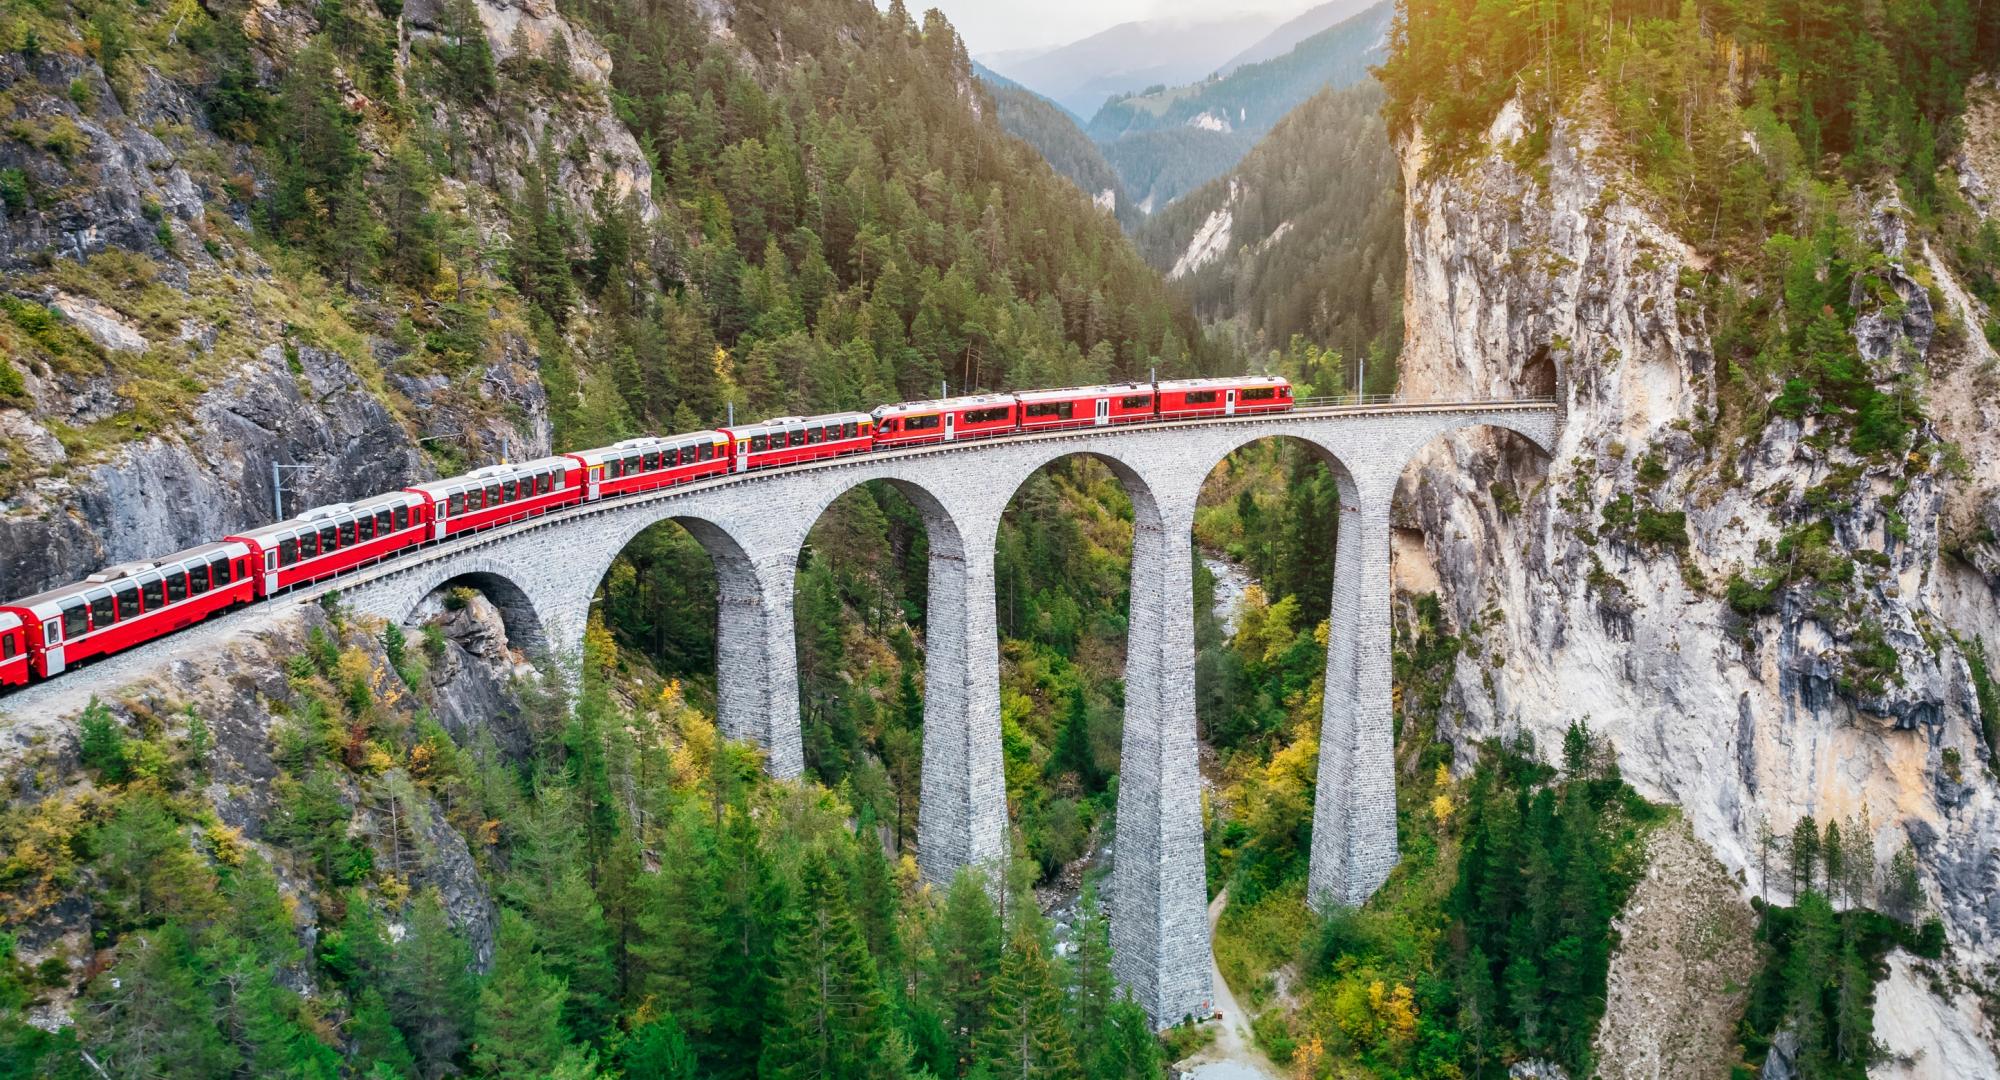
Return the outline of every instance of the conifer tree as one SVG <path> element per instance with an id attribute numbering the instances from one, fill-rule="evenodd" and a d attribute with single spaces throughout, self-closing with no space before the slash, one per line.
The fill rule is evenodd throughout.
<path id="1" fill-rule="evenodd" d="M 1061 983 L 1036 924 L 1040 918 L 1030 905 L 1021 905 L 995 981 L 990 1018 L 979 1039 L 979 1056 L 997 1080 L 1080 1080 L 1081 1075 L 1065 1012 Z"/>
<path id="2" fill-rule="evenodd" d="M 849 1077 L 900 1080 L 893 1057 L 887 1005 L 874 967 L 848 905 L 844 882 L 828 854 L 816 851 L 807 857 L 794 901 L 792 921 L 779 938 L 769 1016 L 758 1071 L 761 1080 L 817 1080 Z"/>
<path id="3" fill-rule="evenodd" d="M 80 1018 L 85 1043 L 113 1075 L 148 1076 L 226 1076 L 241 1065 L 241 1056 L 218 1029 L 213 1002 L 198 980 L 186 932 L 171 924 L 131 937 L 121 945 L 121 961 L 92 984 L 92 1008 Z"/>
<path id="4" fill-rule="evenodd" d="M 636 1028 L 627 1039 L 619 1053 L 618 1061 L 626 1076 L 651 1080 L 699 1080 L 697 1060 L 680 1026 L 670 1013 L 664 1013 Z"/>
<path id="5" fill-rule="evenodd" d="M 943 1019 L 957 1059 L 969 1058 L 974 1041 L 984 1026 L 992 1008 L 993 982 L 999 972 L 1002 941 L 1001 926 L 982 878 L 970 869 L 960 871 L 948 890 L 942 915 L 933 932 L 931 971 L 929 975 L 930 995 L 943 1009 Z"/>
<path id="6" fill-rule="evenodd" d="M 469 971 L 470 953 L 464 942 L 451 929 L 440 896 L 434 888 L 422 892 L 409 907 L 405 936 L 396 946 L 388 980 L 388 1008 L 426 1075 L 436 1075 L 450 1068 L 463 1048 L 477 994 Z"/>
<path id="7" fill-rule="evenodd" d="M 474 1027 L 473 1064 L 483 1075 L 508 1080 L 537 1080 L 550 1074 L 562 1059 L 567 1039 L 561 1021 L 566 989 L 560 978 L 545 971 L 532 927 L 519 913 L 504 908 L 500 915 L 493 972 L 481 989 Z"/>

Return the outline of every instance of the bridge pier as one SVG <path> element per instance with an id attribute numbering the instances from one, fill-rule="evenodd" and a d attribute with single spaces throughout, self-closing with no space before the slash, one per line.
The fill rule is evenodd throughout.
<path id="1" fill-rule="evenodd" d="M 1336 477 L 1342 511 L 1337 542 L 1307 899 L 1314 909 L 1362 903 L 1383 883 L 1397 862 L 1392 696 L 1392 656 L 1389 510 L 1396 476 L 1392 474 L 1358 486 L 1347 474 Z"/>
<path id="2" fill-rule="evenodd" d="M 1211 1012 L 1210 960 L 1201 792 L 1196 739 L 1192 527 L 1200 474 L 1189 484 L 1175 484 L 1176 490 L 1152 489 L 1151 498 L 1134 491 L 1134 545 L 1130 589 L 1124 720 L 1110 901 L 1114 971 L 1133 998 L 1159 1027 Z"/>
<path id="3" fill-rule="evenodd" d="M 974 543 L 968 550 L 956 529 L 929 528 L 930 549 L 919 831 L 919 863 L 926 881 L 947 885 L 962 867 L 998 868 L 1008 854 L 1006 788 L 1000 738 L 999 672 L 994 549 L 990 541 Z M 997 513 L 983 530 L 970 529 L 968 534 L 985 539 L 997 531 Z"/>
<path id="4" fill-rule="evenodd" d="M 795 551 L 781 555 L 749 557 L 712 545 L 710 549 L 716 569 L 719 589 L 719 619 L 717 649 L 717 722 L 725 738 L 751 742 L 766 751 L 768 773 L 787 780 L 802 775 L 804 762 L 798 698 L 794 614 Z"/>

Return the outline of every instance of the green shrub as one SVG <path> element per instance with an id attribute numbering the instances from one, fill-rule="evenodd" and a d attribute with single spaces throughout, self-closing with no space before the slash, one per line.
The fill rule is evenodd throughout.
<path id="1" fill-rule="evenodd" d="M 1684 548 L 1689 546 L 1685 512 L 1676 511 L 1661 511 L 1649 507 L 1640 509 L 1637 514 L 1636 535 L 1642 543 Z"/>
<path id="2" fill-rule="evenodd" d="M 1782 578 L 1760 572 L 1761 576 L 1772 578 L 1761 585 L 1740 574 L 1733 574 L 1726 585 L 1726 598 L 1731 608 L 1741 615 L 1752 618 L 1774 611 L 1777 606 L 1777 594 L 1783 583 Z"/>
<path id="3" fill-rule="evenodd" d="M 26 174 L 19 168 L 0 169 L 0 202 L 4 204 L 9 211 L 20 212 L 29 204 L 29 188 Z"/>
<path id="4" fill-rule="evenodd" d="M 83 764 L 98 771 L 102 780 L 115 783 L 122 782 L 129 776 L 129 764 L 124 734 L 121 726 L 102 703 L 93 698 L 84 711 L 80 726 L 79 756 Z"/>

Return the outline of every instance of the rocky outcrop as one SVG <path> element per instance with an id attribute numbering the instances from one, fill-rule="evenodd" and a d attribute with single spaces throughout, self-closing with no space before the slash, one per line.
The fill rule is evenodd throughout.
<path id="1" fill-rule="evenodd" d="M 1717 429 L 1711 332 L 1696 285 L 1712 268 L 1667 228 L 1621 172 L 1611 138 L 1587 122 L 1555 122 L 1539 160 L 1518 165 L 1521 116 L 1510 105 L 1488 131 L 1488 151 L 1448 169 L 1428 169 L 1421 133 L 1404 144 L 1408 262 L 1403 390 L 1417 399 L 1554 394 L 1567 406 L 1567 429 L 1551 460 L 1505 435 L 1437 443 L 1406 475 L 1397 525 L 1423 537 L 1397 554 L 1429 564 L 1399 579 L 1437 579 L 1456 619 L 1476 640 L 1459 661 L 1450 693 L 1451 733 L 1467 762 L 1479 740 L 1524 731 L 1553 749 L 1567 724 L 1583 715 L 1614 744 L 1624 777 L 1650 798 L 1678 803 L 1696 835 L 1747 888 L 1760 888 L 1759 829 L 1785 833 L 1805 815 L 1866 829 L 1880 864 L 1906 846 L 1916 853 L 1928 899 L 1963 956 L 1987 961 L 2000 954 L 2000 861 L 1989 840 L 2000 827 L 2000 793 L 1987 771 L 1975 687 L 1957 636 L 2000 641 L 1990 579 L 1966 572 L 1948 530 L 1950 506 L 1969 520 L 1983 515 L 1999 442 L 1988 394 L 1953 394 L 1934 381 L 1916 451 L 1906 460 L 1863 459 L 1823 432 L 1819 418 L 1773 419 L 1738 444 Z M 1849 208 L 1854 227 L 1884 254 L 1865 295 L 1857 284 L 1855 342 L 1880 381 L 1984 366 L 1948 362 L 1981 318 L 1887 198 Z M 1728 602 L 1724 583 L 1771 561 L 1778 544 L 1816 529 L 1834 558 L 1853 564 L 1842 589 L 1777 588 L 1766 604 Z M 1938 436 L 1947 434 L 1974 468 L 1954 468 Z"/>

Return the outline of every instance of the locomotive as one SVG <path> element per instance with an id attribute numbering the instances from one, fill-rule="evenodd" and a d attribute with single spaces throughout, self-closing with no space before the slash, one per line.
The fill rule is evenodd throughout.
<path id="1" fill-rule="evenodd" d="M 1286 411 L 1294 407 L 1291 387 L 1284 378 L 1247 376 L 979 394 L 885 405 L 871 411 L 785 417 L 672 436 L 633 438 L 608 447 L 489 467 L 354 502 L 318 507 L 292 518 L 163 557 L 108 567 L 79 582 L 0 605 L 0 690 L 50 678 L 93 659 L 133 648 L 232 609 L 404 555 L 417 548 L 587 502 L 622 497 L 735 473 L 803 465 L 835 457 L 1049 431 Z"/>

